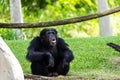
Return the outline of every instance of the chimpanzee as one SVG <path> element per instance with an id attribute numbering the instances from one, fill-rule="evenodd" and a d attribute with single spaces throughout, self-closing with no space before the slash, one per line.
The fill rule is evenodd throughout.
<path id="1" fill-rule="evenodd" d="M 46 28 L 41 31 L 39 36 L 34 38 L 31 42 L 28 48 L 28 55 L 27 53 L 26 57 L 30 62 L 31 60 L 31 68 L 32 74 L 36 75 L 51 76 L 66 75 L 68 72 L 70 67 L 70 63 L 74 58 L 72 51 L 68 48 L 68 44 L 66 43 L 65 42 L 62 38 L 57 37 L 57 33 L 56 29 L 50 28 Z"/>

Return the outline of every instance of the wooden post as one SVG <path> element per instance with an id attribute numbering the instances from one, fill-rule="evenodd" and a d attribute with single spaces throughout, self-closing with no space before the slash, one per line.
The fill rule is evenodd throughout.
<path id="1" fill-rule="evenodd" d="M 11 21 L 13 23 L 23 23 L 22 13 L 21 8 L 21 0 L 10 0 L 10 7 Z M 15 35 L 15 39 L 21 39 L 23 35 L 22 32 L 22 28 L 21 30 L 19 29 L 14 29 Z"/>
<path id="2" fill-rule="evenodd" d="M 13 54 L 9 48 L 0 36 L 0 80 L 24 80 L 24 77 L 22 69 L 18 61 Z"/>
<path id="3" fill-rule="evenodd" d="M 110 22 L 110 17 L 109 16 L 105 16 L 100 18 L 99 19 L 100 33 L 101 36 L 112 36 L 112 30 Z M 102 11 L 108 10 L 108 2 L 107 4 L 108 0 L 98 0 L 98 11 L 100 12 L 104 12 Z"/>

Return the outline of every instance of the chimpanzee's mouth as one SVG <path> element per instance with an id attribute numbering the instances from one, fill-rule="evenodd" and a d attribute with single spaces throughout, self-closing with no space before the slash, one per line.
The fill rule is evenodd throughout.
<path id="1" fill-rule="evenodd" d="M 56 43 L 56 39 L 52 39 L 51 41 L 52 43 Z"/>
<path id="2" fill-rule="evenodd" d="M 55 46 L 56 44 L 56 39 L 52 39 L 50 42 L 51 47 L 52 46 Z"/>

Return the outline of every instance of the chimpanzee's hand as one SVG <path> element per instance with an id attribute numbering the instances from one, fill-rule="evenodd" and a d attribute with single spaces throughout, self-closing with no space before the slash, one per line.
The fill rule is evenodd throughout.
<path id="1" fill-rule="evenodd" d="M 69 61 L 68 63 L 66 59 L 63 59 L 63 68 L 67 67 L 69 65 Z"/>
<path id="2" fill-rule="evenodd" d="M 48 67 L 53 67 L 54 65 L 54 59 L 51 53 L 49 52 L 46 53 L 46 54 L 48 57 Z"/>

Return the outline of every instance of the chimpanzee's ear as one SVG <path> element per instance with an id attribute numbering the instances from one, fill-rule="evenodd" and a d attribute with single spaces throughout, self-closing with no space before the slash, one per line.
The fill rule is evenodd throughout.
<path id="1" fill-rule="evenodd" d="M 55 29 L 53 29 L 56 34 L 57 34 L 57 30 Z"/>
<path id="2" fill-rule="evenodd" d="M 40 35 L 40 37 L 45 36 L 47 29 L 43 29 L 40 33 L 39 37 Z"/>

